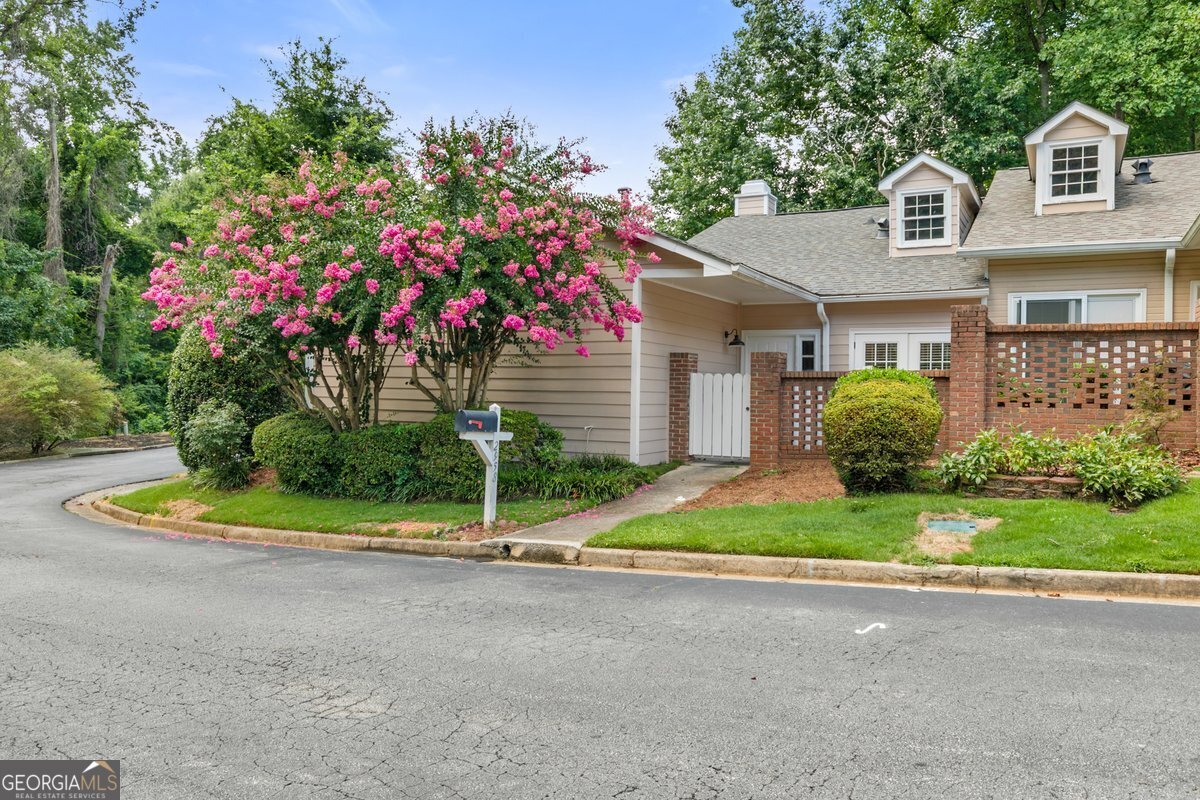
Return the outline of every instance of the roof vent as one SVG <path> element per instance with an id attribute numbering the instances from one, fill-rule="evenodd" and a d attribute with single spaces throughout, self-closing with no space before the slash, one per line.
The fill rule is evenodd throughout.
<path id="1" fill-rule="evenodd" d="M 1132 165 L 1134 170 L 1132 183 L 1137 184 L 1148 184 L 1154 182 L 1151 173 L 1152 160 L 1148 158 L 1137 158 Z"/>
<path id="2" fill-rule="evenodd" d="M 889 236 L 890 225 L 888 217 L 886 216 L 880 218 L 872 217 L 870 222 L 875 225 L 875 239 L 887 239 Z"/>

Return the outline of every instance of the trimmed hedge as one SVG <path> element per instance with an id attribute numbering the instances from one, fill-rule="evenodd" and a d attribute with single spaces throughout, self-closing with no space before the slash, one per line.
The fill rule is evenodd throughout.
<path id="1" fill-rule="evenodd" d="M 930 457 L 935 446 L 942 417 L 942 411 L 930 388 L 913 381 L 874 379 L 863 382 L 851 382 L 828 401 L 824 414 L 824 426 L 829 457 L 847 492 L 862 493 L 907 488 L 912 482 L 912 469 Z"/>
<path id="2" fill-rule="evenodd" d="M 286 493 L 300 493 L 327 496 L 337 496 L 343 465 L 343 448 L 340 439 L 324 421 L 298 412 L 292 412 L 266 420 L 255 428 L 252 437 L 253 453 L 258 462 L 276 471 L 279 488 Z"/>
<path id="3" fill-rule="evenodd" d="M 933 398 L 937 397 L 934 383 L 932 379 L 915 372 L 907 370 L 884 368 L 866 368 L 851 372 L 838 378 L 829 393 L 829 399 L 833 398 L 839 390 L 849 386 L 880 380 L 887 380 L 924 387 Z"/>
<path id="4" fill-rule="evenodd" d="M 322 420 L 293 412 L 263 422 L 253 433 L 254 454 L 260 463 L 275 470 L 281 491 L 380 501 L 441 500 L 472 502 L 482 499 L 485 470 L 472 445 L 457 438 L 452 415 L 442 414 L 425 423 L 409 425 L 388 424 L 340 434 L 333 433 Z M 503 428 L 514 433 L 513 440 L 502 445 L 499 490 L 501 497 L 569 498 L 601 502 L 623 497 L 654 478 L 653 472 L 615 456 L 587 456 L 573 460 L 562 457 L 562 434 L 528 411 L 504 411 Z"/>
<path id="5" fill-rule="evenodd" d="M 250 470 L 250 459 L 243 449 L 244 441 L 250 432 L 241 409 L 234 403 L 211 399 L 202 403 L 186 425 L 184 439 L 192 458 L 196 461 L 195 480 L 197 485 L 205 488 L 228 489 L 241 488 L 247 484 Z"/>
<path id="6" fill-rule="evenodd" d="M 292 408 L 292 404 L 276 383 L 264 377 L 262 370 L 252 363 L 249 354 L 230 345 L 221 358 L 213 358 L 208 345 L 197 326 L 190 326 L 182 332 L 172 358 L 168 378 L 167 406 L 168 414 L 167 426 L 173 436 L 181 462 L 192 472 L 201 466 L 187 442 L 186 429 L 188 422 L 203 402 L 214 399 L 236 403 L 244 413 L 248 432 L 244 439 L 241 452 L 250 456 L 252 446 L 249 432 L 262 422 Z"/>

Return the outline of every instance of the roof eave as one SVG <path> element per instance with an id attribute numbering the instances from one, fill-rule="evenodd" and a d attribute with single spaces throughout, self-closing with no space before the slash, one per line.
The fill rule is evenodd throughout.
<path id="1" fill-rule="evenodd" d="M 853 302 L 874 302 L 931 299 L 974 298 L 986 298 L 991 290 L 987 287 L 974 287 L 972 288 L 869 294 L 826 295 L 821 296 L 822 301 L 828 303 Z"/>
<path id="2" fill-rule="evenodd" d="M 752 268 L 744 264 L 734 264 L 732 274 L 737 277 L 764 286 L 813 302 L 819 301 L 822 297 L 797 285 Z"/>
<path id="3" fill-rule="evenodd" d="M 1175 238 L 1161 239 L 1121 240 L 1052 244 L 1041 244 L 1006 246 L 986 246 L 982 247 L 960 246 L 958 253 L 965 256 L 996 258 L 1011 258 L 1044 255 L 1081 255 L 1120 252 L 1138 252 L 1164 250 L 1173 247 L 1183 247 L 1182 240 Z"/>

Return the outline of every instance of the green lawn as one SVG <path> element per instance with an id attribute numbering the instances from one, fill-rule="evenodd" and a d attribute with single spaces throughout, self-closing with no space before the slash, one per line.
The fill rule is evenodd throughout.
<path id="1" fill-rule="evenodd" d="M 623 523 L 612 531 L 593 537 L 587 544 L 597 547 L 646 549 L 924 563 L 931 560 L 912 545 L 920 512 L 949 513 L 962 510 L 979 517 L 998 517 L 1003 520 L 996 528 L 974 535 L 972 552 L 955 555 L 951 563 L 1002 566 L 1085 569 L 1118 571 L 1200 573 L 1200 481 L 1191 481 L 1176 495 L 1147 504 L 1132 513 L 1112 514 L 1103 503 L 1072 500 L 1017 500 L 971 499 L 935 494 L 901 494 L 761 506 L 744 506 L 645 516 Z"/>
<path id="2" fill-rule="evenodd" d="M 417 503 L 379 503 L 284 494 L 264 486 L 231 492 L 194 488 L 188 480 L 183 479 L 138 490 L 110 499 L 115 504 L 140 513 L 167 514 L 167 503 L 180 500 L 191 500 L 213 507 L 198 517 L 201 521 L 272 528 L 337 533 L 374 533 L 374 525 L 399 521 L 432 522 L 453 526 L 482 520 L 482 505 L 445 502 Z M 528 499 L 498 504 L 498 519 L 530 525 L 591 508 L 593 504 L 581 501 Z"/>

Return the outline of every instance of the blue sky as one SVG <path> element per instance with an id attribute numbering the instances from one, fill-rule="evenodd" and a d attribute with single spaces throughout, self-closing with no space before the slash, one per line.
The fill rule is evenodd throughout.
<path id="1" fill-rule="evenodd" d="M 266 101 L 271 95 L 260 58 L 278 56 L 278 45 L 297 37 L 313 43 L 318 35 L 336 37 L 335 47 L 350 60 L 349 69 L 385 97 L 398 116 L 400 129 L 418 128 L 425 119 L 511 110 L 535 123 L 543 140 L 583 136 L 593 157 L 610 168 L 591 180 L 590 191 L 611 192 L 624 185 L 643 192 L 655 162 L 653 149 L 665 139 L 663 122 L 672 109 L 671 88 L 707 67 L 714 54 L 731 41 L 741 16 L 727 0 L 622 0 L 575 2 L 394 2 L 375 0 L 163 0 L 143 21 L 132 50 L 141 73 L 140 90 L 152 113 L 194 141 L 209 117 L 226 109 L 230 97 Z"/>

